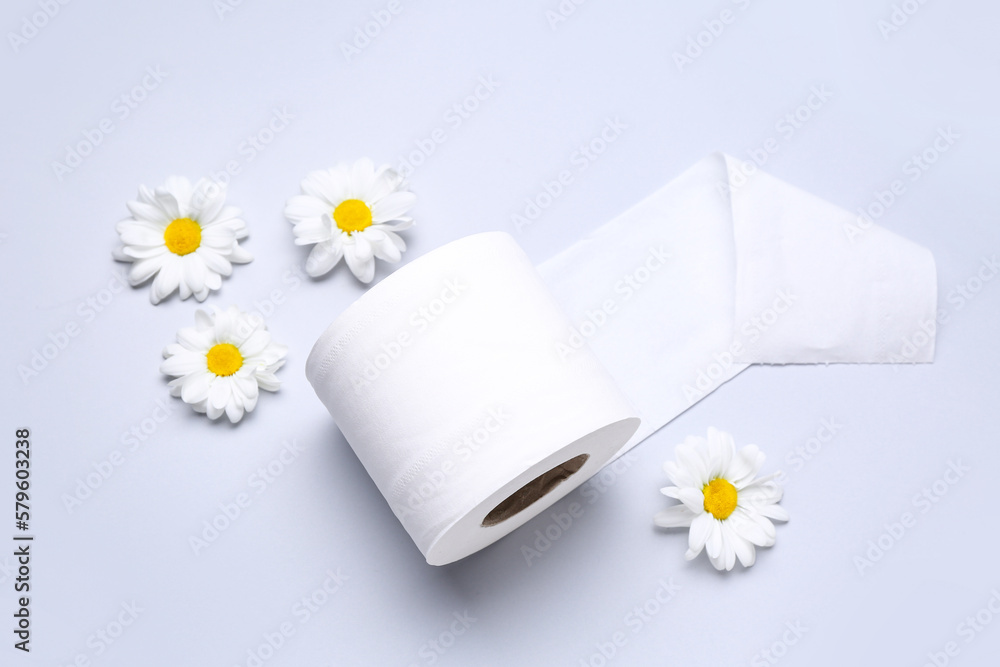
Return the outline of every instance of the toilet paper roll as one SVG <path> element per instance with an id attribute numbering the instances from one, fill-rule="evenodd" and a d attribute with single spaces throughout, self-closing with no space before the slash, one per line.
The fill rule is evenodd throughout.
<path id="1" fill-rule="evenodd" d="M 384 497 L 430 565 L 445 564 L 469 555 L 522 525 L 593 475 L 619 451 L 637 429 L 640 421 L 606 369 L 588 349 L 566 357 L 558 351 L 571 324 L 519 246 L 505 233 L 484 233 L 452 242 L 399 269 L 350 306 L 322 335 L 306 362 L 307 376 Z"/>

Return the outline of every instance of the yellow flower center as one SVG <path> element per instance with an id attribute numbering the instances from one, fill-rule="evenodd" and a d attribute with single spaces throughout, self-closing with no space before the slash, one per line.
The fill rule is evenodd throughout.
<path id="1" fill-rule="evenodd" d="M 175 254 L 183 256 L 195 251 L 200 246 L 202 231 L 198 223 L 188 218 L 179 218 L 172 221 L 164 231 L 164 239 L 166 247 Z"/>
<path id="2" fill-rule="evenodd" d="M 230 376 L 237 372 L 242 366 L 244 360 L 238 348 L 230 343 L 220 343 L 213 346 L 207 353 L 207 362 L 208 370 L 218 376 Z"/>
<path id="3" fill-rule="evenodd" d="M 723 520 L 729 517 L 737 506 L 737 489 L 725 479 L 718 478 L 703 486 L 704 502 L 704 509 L 718 519 Z"/>
<path id="4" fill-rule="evenodd" d="M 333 218 L 339 228 L 347 233 L 351 233 L 363 230 L 372 225 L 372 214 L 371 210 L 365 202 L 357 199 L 347 199 L 340 203 L 333 212 Z"/>

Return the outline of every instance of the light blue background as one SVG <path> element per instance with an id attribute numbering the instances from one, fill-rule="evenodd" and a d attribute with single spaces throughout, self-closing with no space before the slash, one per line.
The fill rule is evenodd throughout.
<path id="1" fill-rule="evenodd" d="M 0 631 L 4 664 L 69 665 L 81 654 L 95 665 L 248 665 L 248 653 L 287 621 L 295 631 L 263 665 L 600 665 L 617 632 L 625 639 L 608 664 L 705 666 L 769 664 L 761 652 L 774 646 L 782 665 L 921 664 L 953 640 L 959 650 L 951 665 L 989 665 L 1000 651 L 1000 619 L 967 634 L 958 626 L 1000 590 L 996 504 L 1000 283 L 987 266 L 1000 248 L 996 162 L 1000 8 L 984 1 L 901 3 L 919 10 L 887 37 L 878 26 L 894 14 L 892 2 L 762 0 L 700 4 L 590 0 L 555 22 L 559 2 L 399 2 L 389 24 L 349 59 L 342 50 L 387 2 L 244 2 L 222 12 L 212 0 L 69 2 L 22 44 L 9 41 L 40 8 L 34 0 L 13 0 L 2 11 L 2 192 L 3 431 L 12 451 L 16 426 L 33 432 L 33 651 L 29 657 L 11 649 L 12 557 L 0 556 Z M 745 158 L 772 137 L 779 147 L 765 169 L 848 210 L 869 206 L 897 178 L 907 187 L 879 222 L 933 250 L 944 316 L 933 366 L 753 367 L 643 443 L 622 464 L 552 508 L 557 514 L 579 501 L 584 513 L 562 531 L 548 511 L 499 543 L 450 567 L 426 566 L 305 380 L 302 364 L 317 335 L 365 289 L 342 267 L 321 281 L 298 276 L 305 257 L 281 211 L 307 171 L 363 156 L 396 164 L 440 128 L 445 138 L 409 178 L 419 197 L 405 261 L 478 230 L 509 230 L 538 262 L 650 193 L 714 149 Z M 292 348 L 279 394 L 263 396 L 256 412 L 236 428 L 206 420 L 169 396 L 158 368 L 161 350 L 199 307 L 193 300 L 148 304 L 148 287 L 113 291 L 115 226 L 140 184 L 155 185 L 174 172 L 194 179 L 223 169 L 236 162 L 228 200 L 245 211 L 254 263 L 240 267 L 206 303 L 264 309 L 274 336 Z M 656 531 L 650 517 L 665 504 L 661 466 L 677 442 L 713 424 L 768 453 L 764 471 L 785 470 L 789 522 L 751 570 L 717 574 L 704 558 L 685 563 L 685 534 Z M 188 540 L 241 492 L 252 502 L 208 548 L 195 555 Z M 574 180 L 532 225 L 518 232 L 511 219 L 564 169 Z M 16 370 L 70 323 L 79 331 L 36 377 L 23 382 Z M 879 562 L 859 573 L 855 562 L 906 511 L 916 519 Z M 122 464 L 71 513 L 62 499 L 117 450 Z M 60 180 L 53 166 L 106 118 L 114 130 Z M 583 172 L 575 153 L 615 117 L 628 128 Z M 906 163 L 929 147 L 942 127 L 961 135 L 916 181 Z M 972 468 L 933 505 L 914 501 L 958 460 Z M 304 621 L 294 606 L 339 571 L 347 581 Z M 255 475 L 293 439 L 304 450 L 265 487 Z M 110 646 L 95 638 L 133 600 L 143 611 Z M 500 84 L 465 119 L 448 110 L 475 92 L 482 76 Z M 796 458 L 826 419 L 843 425 L 810 461 Z M 243 142 L 267 128 L 275 108 L 294 116 L 260 151 Z M 794 130 L 782 123 L 823 86 L 832 96 Z M 640 623 L 633 610 L 655 597 L 662 579 L 681 588 Z M 142 83 L 148 67 L 161 72 L 125 117 L 122 98 Z M 559 537 L 529 566 L 524 553 L 546 529 Z M 682 69 L 674 60 L 700 34 L 707 47 Z M 2 498 L 13 494 L 11 453 L 0 467 Z M 463 612 L 476 620 L 457 638 L 448 629 Z M 794 645 L 782 644 L 787 623 L 807 628 Z"/>

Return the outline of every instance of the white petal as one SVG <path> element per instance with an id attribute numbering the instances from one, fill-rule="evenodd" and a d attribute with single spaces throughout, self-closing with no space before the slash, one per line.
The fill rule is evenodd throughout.
<path id="1" fill-rule="evenodd" d="M 223 251 L 229 251 L 236 242 L 236 234 L 234 230 L 227 226 L 223 225 L 214 225 L 210 227 L 203 227 L 201 234 L 201 244 L 211 248 Z"/>
<path id="2" fill-rule="evenodd" d="M 303 221 L 295 224 L 293 230 L 296 245 L 308 245 L 322 242 L 330 240 L 341 234 L 340 230 L 335 228 L 331 215 L 327 212 L 316 218 Z"/>
<path id="3" fill-rule="evenodd" d="M 238 423 L 242 418 L 244 414 L 244 408 L 242 402 L 238 399 L 229 402 L 225 407 L 225 412 L 231 423 Z"/>
<path id="4" fill-rule="evenodd" d="M 164 246 L 165 242 L 163 229 L 158 228 L 146 223 L 127 221 L 121 221 L 116 227 L 122 241 L 126 245 L 153 246 Z"/>
<path id="5" fill-rule="evenodd" d="M 363 233 L 360 234 L 356 233 L 352 235 L 353 246 L 353 255 L 358 262 L 368 262 L 374 255 L 374 249 L 371 243 Z"/>
<path id="6" fill-rule="evenodd" d="M 372 245 L 373 251 L 375 257 L 391 263 L 397 263 L 401 258 L 401 253 L 394 243 L 389 239 L 385 233 L 380 231 L 376 227 L 372 227 L 362 232 Z"/>
<path id="7" fill-rule="evenodd" d="M 232 399 L 232 392 L 229 378 L 217 378 L 212 382 L 208 397 L 208 405 L 218 409 L 223 409 Z"/>
<path id="8" fill-rule="evenodd" d="M 345 260 L 348 266 L 357 279 L 366 284 L 370 282 L 374 276 L 374 258 L 370 256 L 365 260 L 359 260 L 355 254 L 353 246 L 345 245 L 344 250 L 344 254 Z"/>
<path id="9" fill-rule="evenodd" d="M 704 493 L 698 488 L 689 487 L 679 488 L 676 497 L 690 509 L 693 513 L 700 514 L 704 512 Z"/>
<path id="10" fill-rule="evenodd" d="M 410 192 L 395 192 L 374 203 L 371 208 L 373 221 L 380 223 L 396 219 L 406 213 L 412 208 L 416 201 L 416 195 Z"/>
<path id="11" fill-rule="evenodd" d="M 129 272 L 129 283 L 134 286 L 141 284 L 157 273 L 165 263 L 172 260 L 172 252 L 169 256 L 164 254 L 159 255 L 146 259 L 134 262 Z"/>
<path id="12" fill-rule="evenodd" d="M 259 372 L 255 375 L 259 388 L 268 391 L 275 392 L 279 390 L 280 386 L 280 381 L 273 373 Z"/>
<path id="13" fill-rule="evenodd" d="M 165 228 L 172 220 L 162 208 L 155 204 L 141 201 L 129 201 L 126 205 L 129 210 L 137 221 L 145 221 L 158 224 L 161 228 Z"/>
<path id="14" fill-rule="evenodd" d="M 782 487 L 774 479 L 775 475 L 771 475 L 766 477 L 757 479 L 750 483 L 738 488 L 738 496 L 741 502 L 754 505 L 767 504 L 771 504 L 780 501 L 783 495 Z"/>
<path id="15" fill-rule="evenodd" d="M 192 292 L 197 292 L 203 290 L 208 272 L 204 260 L 196 253 L 192 253 L 183 257 L 182 265 L 183 279 Z"/>
<path id="16" fill-rule="evenodd" d="M 756 445 L 749 445 L 740 449 L 738 453 L 732 459 L 726 479 L 739 488 L 744 485 L 754 477 L 757 473 L 764 460 L 764 456 Z"/>
<path id="17" fill-rule="evenodd" d="M 146 259 L 162 255 L 170 252 L 165 245 L 147 247 L 137 246 L 124 246 L 121 253 L 124 257 L 124 261 L 134 261 L 138 259 Z"/>
<path id="18" fill-rule="evenodd" d="M 331 211 L 346 198 L 349 185 L 343 175 L 332 169 L 310 172 L 302 182 L 301 187 L 303 193 L 320 199 L 326 202 Z"/>
<path id="19" fill-rule="evenodd" d="M 654 517 L 654 521 L 655 525 L 666 528 L 683 527 L 690 527 L 696 516 L 687 508 L 682 504 L 672 506 L 658 512 Z"/>
<path id="20" fill-rule="evenodd" d="M 709 471 L 705 466 L 703 459 L 700 453 L 686 441 L 686 442 L 676 447 L 675 454 L 678 462 L 695 480 L 699 487 L 704 485 L 711 481 L 708 475 Z"/>
<path id="21" fill-rule="evenodd" d="M 226 195 L 226 186 L 204 178 L 195 185 L 191 203 L 192 213 L 200 224 L 205 225 L 211 224 L 223 209 Z"/>
<path id="22" fill-rule="evenodd" d="M 173 257 L 165 261 L 154 279 L 151 289 L 150 296 L 153 304 L 157 304 L 176 290 L 180 280 L 180 269 L 179 262 Z"/>
<path id="23" fill-rule="evenodd" d="M 709 459 L 712 463 L 710 476 L 713 478 L 722 477 L 728 472 L 735 449 L 735 444 L 731 435 L 711 427 L 708 430 L 707 440 L 709 453 Z"/>
<path id="24" fill-rule="evenodd" d="M 371 160 L 367 158 L 363 158 L 355 162 L 351 170 L 351 175 L 350 196 L 367 202 L 375 181 L 375 173 L 374 166 Z"/>
<path id="25" fill-rule="evenodd" d="M 241 354 L 244 358 L 250 358 L 264 351 L 264 350 L 270 342 L 271 337 L 269 332 L 258 328 L 249 335 L 246 340 L 241 343 L 239 347 Z"/>
<path id="26" fill-rule="evenodd" d="M 235 264 L 243 264 L 251 262 L 253 259 L 253 255 L 240 245 L 237 244 L 233 246 L 231 251 L 227 257 L 229 261 Z"/>
<path id="27" fill-rule="evenodd" d="M 752 544 L 734 531 L 729 534 L 729 539 L 733 546 L 736 556 L 744 567 L 751 567 L 755 561 L 755 549 Z"/>
<path id="28" fill-rule="evenodd" d="M 368 201 L 375 203 L 392 192 L 398 186 L 402 180 L 398 173 L 387 165 L 383 165 L 376 170 L 373 182 L 367 193 Z"/>
<path id="29" fill-rule="evenodd" d="M 320 243 L 314 246 L 306 262 L 306 273 L 314 278 L 325 274 L 331 270 L 340 260 L 344 252 L 343 245 L 338 238 L 328 242 Z"/>
<path id="30" fill-rule="evenodd" d="M 224 276 L 229 276 L 232 271 L 232 265 L 228 259 L 212 249 L 205 246 L 201 246 L 193 254 L 199 256 L 209 270 Z"/>
<path id="31" fill-rule="evenodd" d="M 200 406 L 211 420 L 215 420 L 222 416 L 225 413 L 224 408 L 218 408 L 214 406 L 209 402 L 206 402 L 200 405 Z M 199 406 L 196 406 L 195 409 L 198 410 Z"/>
<path id="32" fill-rule="evenodd" d="M 715 519 L 709 513 L 702 513 L 694 518 L 691 524 L 691 528 L 689 534 L 689 549 L 696 554 L 701 552 L 709 542 L 717 528 Z"/>
<path id="33" fill-rule="evenodd" d="M 187 178 L 179 176 L 170 176 L 166 180 L 163 186 L 156 190 L 157 199 L 162 201 L 162 195 L 165 193 L 170 195 L 177 205 L 178 217 L 190 217 L 192 211 L 190 206 L 193 190 L 191 183 Z"/>
<path id="34" fill-rule="evenodd" d="M 402 217 L 395 220 L 379 223 L 377 226 L 381 229 L 389 231 L 402 231 L 411 227 L 415 224 L 412 218 L 406 217 Z"/>
<path id="35" fill-rule="evenodd" d="M 181 398 L 186 403 L 193 404 L 206 399 L 209 395 L 212 385 L 212 380 L 215 376 L 205 369 L 200 372 L 193 373 L 185 378 L 181 388 Z"/>
<path id="36" fill-rule="evenodd" d="M 400 252 L 405 251 L 406 249 L 406 244 L 400 236 L 387 228 L 384 225 L 379 228 Z"/>
<path id="37" fill-rule="evenodd" d="M 722 523 L 706 512 L 705 516 L 707 516 L 711 523 L 711 532 L 705 546 L 709 557 L 713 559 L 718 558 L 722 552 L 723 545 L 722 532 Z"/>
<path id="38" fill-rule="evenodd" d="M 195 313 L 196 328 L 202 330 L 208 330 L 213 328 L 214 324 L 214 317 L 206 311 L 199 308 Z"/>
<path id="39" fill-rule="evenodd" d="M 325 214 L 331 214 L 334 207 L 329 203 L 320 198 L 310 195 L 297 195 L 290 198 L 286 203 L 284 214 L 289 221 L 296 222 L 315 219 L 319 218 Z"/>
<path id="40" fill-rule="evenodd" d="M 206 363 L 205 357 L 197 353 L 186 350 L 163 361 L 160 367 L 160 372 L 167 375 L 176 376 L 182 376 L 200 370 L 204 370 Z"/>
<path id="41" fill-rule="evenodd" d="M 668 461 L 664 463 L 664 470 L 671 482 L 678 487 L 694 487 L 698 485 L 698 481 L 686 469 L 681 467 L 674 461 Z"/>
<path id="42" fill-rule="evenodd" d="M 761 515 L 777 521 L 789 521 L 790 519 L 788 512 L 781 506 L 776 504 L 772 504 L 770 505 L 764 505 L 757 508 L 757 512 Z"/>
<path id="43" fill-rule="evenodd" d="M 735 564 L 736 558 L 735 548 L 733 540 L 734 536 L 726 526 L 722 523 L 720 530 L 722 541 L 722 553 L 719 555 L 724 558 L 725 568 L 726 572 L 732 570 Z"/>

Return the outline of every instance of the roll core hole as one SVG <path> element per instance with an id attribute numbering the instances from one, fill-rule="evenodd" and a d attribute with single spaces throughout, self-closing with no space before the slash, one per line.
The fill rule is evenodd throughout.
<path id="1" fill-rule="evenodd" d="M 522 511 L 546 495 L 571 476 L 580 470 L 589 458 L 589 454 L 584 453 L 574 457 L 556 466 L 527 483 L 505 499 L 486 515 L 481 525 L 487 527 L 499 524 Z"/>

